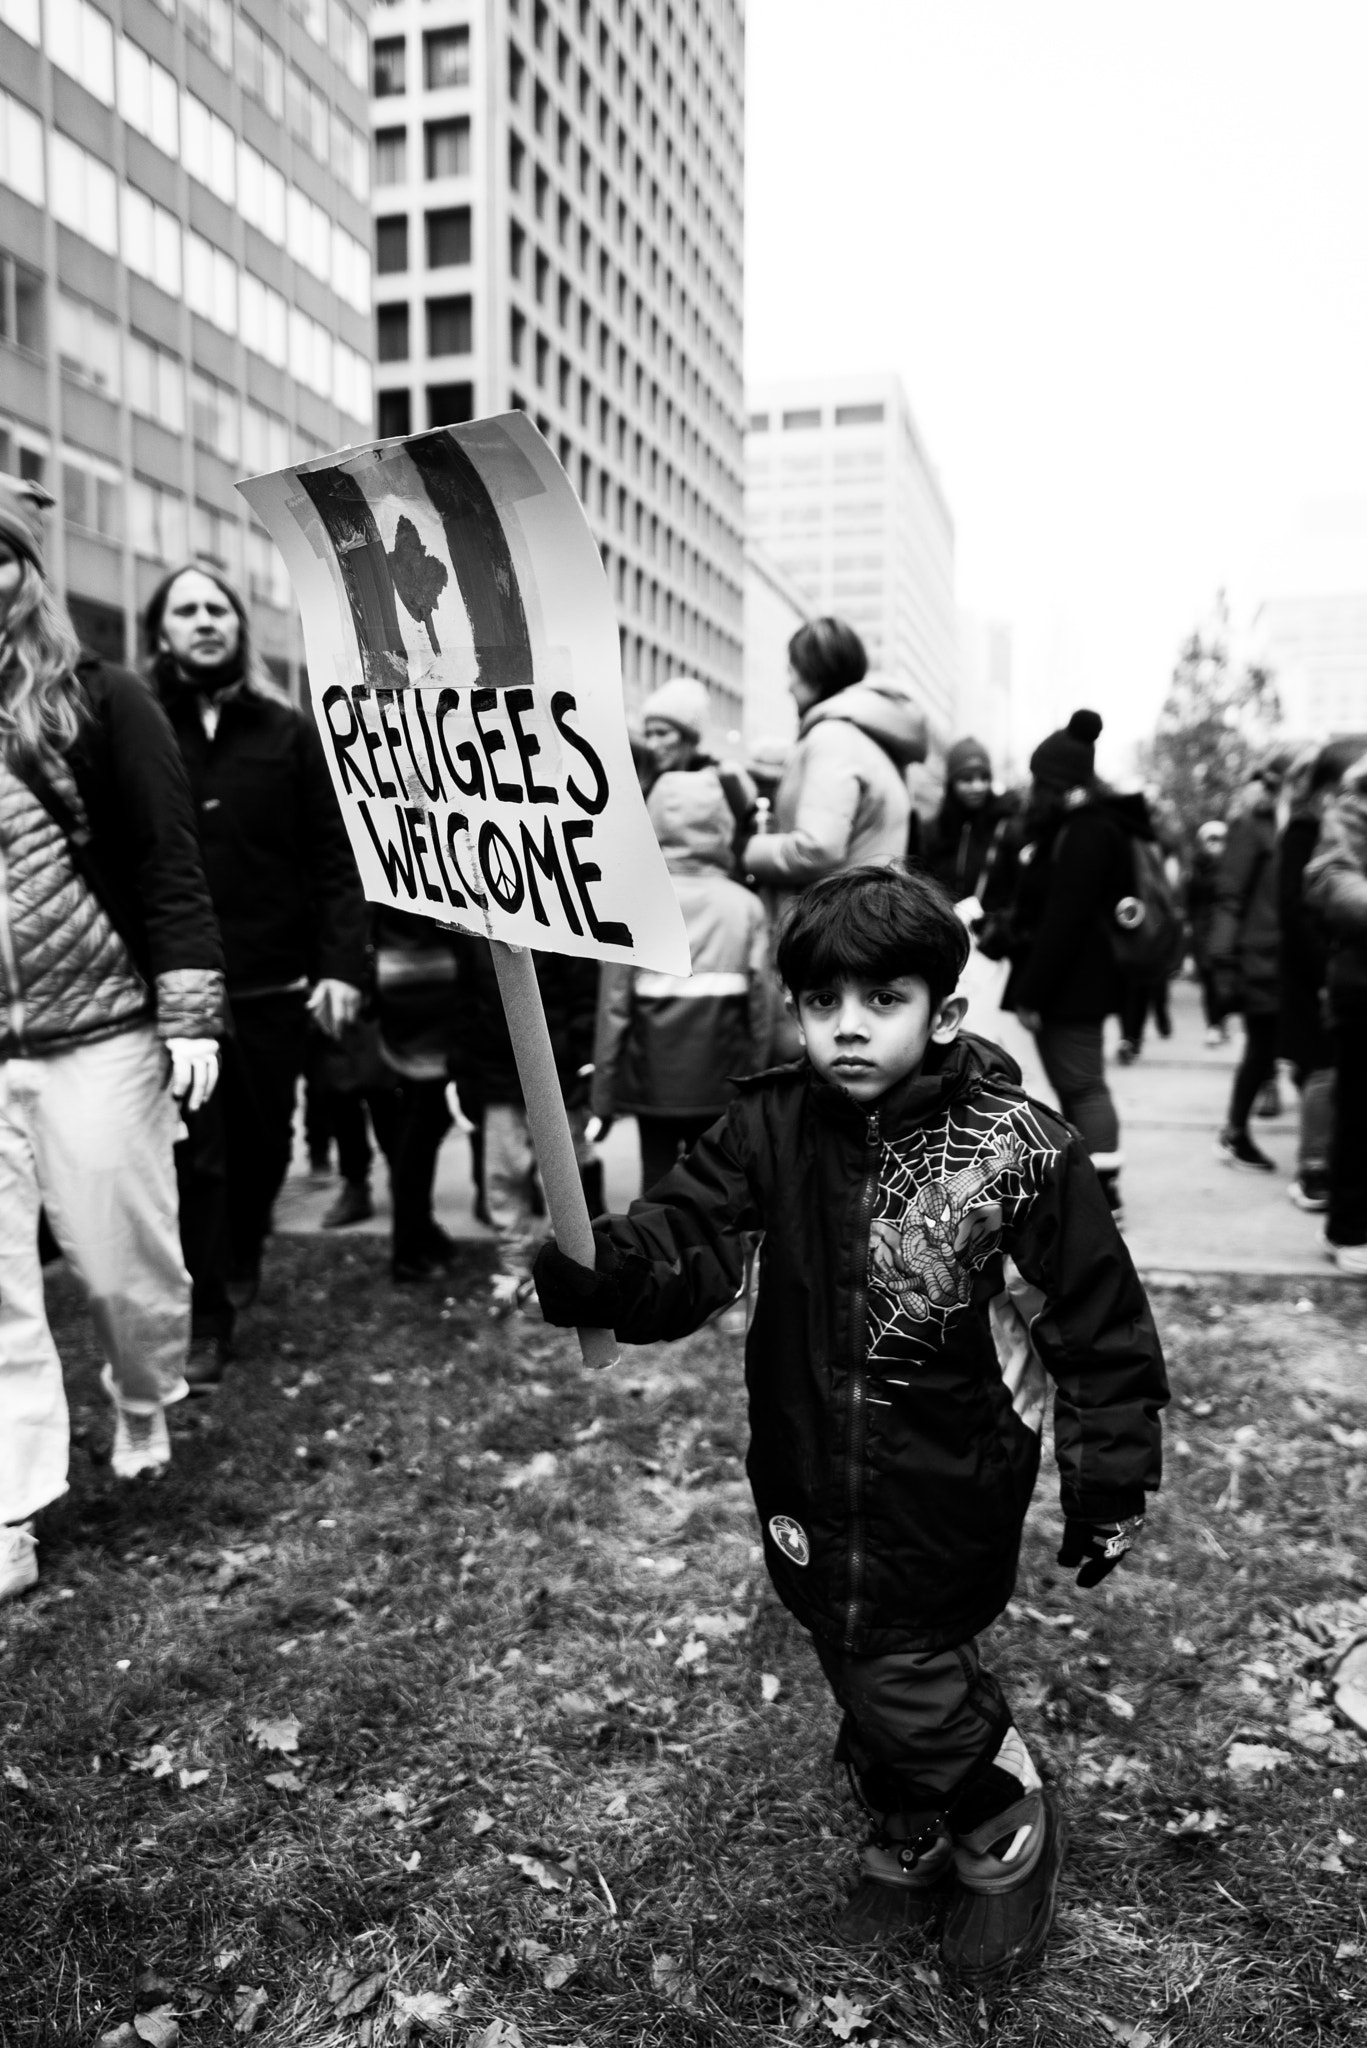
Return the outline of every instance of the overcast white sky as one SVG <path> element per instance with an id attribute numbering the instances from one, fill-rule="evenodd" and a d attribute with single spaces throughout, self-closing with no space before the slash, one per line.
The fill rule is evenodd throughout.
<path id="1" fill-rule="evenodd" d="M 1018 693 L 1027 732 L 1044 731 L 1086 701 L 1108 719 L 1100 765 L 1117 773 L 1130 743 L 1151 727 L 1180 639 L 1225 584 L 1239 618 L 1278 572 L 1283 539 L 1310 503 L 1367 497 L 1367 4 L 1346 0 L 748 0 L 746 369 L 752 379 L 896 368 L 955 511 L 959 599 L 1013 623 Z"/>

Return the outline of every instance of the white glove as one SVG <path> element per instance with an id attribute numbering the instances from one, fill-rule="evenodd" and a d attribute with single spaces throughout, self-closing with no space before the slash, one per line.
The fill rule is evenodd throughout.
<path id="1" fill-rule="evenodd" d="M 329 1036 L 339 1039 L 344 1029 L 358 1018 L 361 1005 L 361 991 L 354 986 L 337 979 L 323 978 L 315 985 L 308 999 L 308 1011 L 315 1023 Z"/>
<path id="2" fill-rule="evenodd" d="M 165 1042 L 171 1064 L 170 1091 L 185 1112 L 196 1112 L 208 1101 L 216 1085 L 219 1073 L 219 1046 L 215 1039 L 172 1037 Z"/>

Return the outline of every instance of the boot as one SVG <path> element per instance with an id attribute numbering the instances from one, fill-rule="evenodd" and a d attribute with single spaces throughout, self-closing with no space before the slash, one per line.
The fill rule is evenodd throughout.
<path id="1" fill-rule="evenodd" d="M 1051 1794 L 1044 1789 L 1025 1743 L 1013 1726 L 1007 1732 L 991 1766 L 954 1811 L 953 1861 L 955 1884 L 941 1937 L 941 1958 L 947 1973 L 972 1988 L 998 1988 L 1023 1969 L 1039 1954 L 1051 1929 L 1066 1836 L 1063 1819 Z"/>
<path id="2" fill-rule="evenodd" d="M 914 1846 L 906 1841 L 907 1816 L 895 1815 L 860 1851 L 861 1877 L 833 1925 L 833 1939 L 850 1946 L 881 1943 L 925 1924 L 933 1915 L 944 1883 L 951 1871 L 952 1851 L 948 1830 L 936 1819 Z"/>

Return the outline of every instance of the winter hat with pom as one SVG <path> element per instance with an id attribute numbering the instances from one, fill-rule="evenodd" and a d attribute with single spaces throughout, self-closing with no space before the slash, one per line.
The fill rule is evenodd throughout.
<path id="1" fill-rule="evenodd" d="M 946 755 L 946 779 L 949 783 L 966 778 L 973 769 L 980 769 L 991 779 L 991 761 L 986 747 L 979 741 L 970 737 L 966 737 L 952 744 Z"/>
<path id="2" fill-rule="evenodd" d="M 1073 713 L 1066 727 L 1047 736 L 1035 750 L 1030 759 L 1030 773 L 1038 781 L 1059 789 L 1071 789 L 1090 782 L 1094 777 L 1095 743 L 1103 728 L 1103 721 L 1096 712 L 1081 708 Z"/>
<path id="3" fill-rule="evenodd" d="M 698 740 L 708 724 L 710 707 L 707 688 L 700 680 L 680 675 L 670 679 L 646 698 L 642 708 L 642 721 L 656 719 L 669 723 Z"/>

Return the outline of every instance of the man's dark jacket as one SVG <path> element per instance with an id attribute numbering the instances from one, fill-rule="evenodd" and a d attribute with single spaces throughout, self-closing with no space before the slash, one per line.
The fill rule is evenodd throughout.
<path id="1" fill-rule="evenodd" d="M 223 937 L 230 996 L 284 989 L 302 980 L 335 979 L 360 987 L 366 977 L 367 925 L 364 896 L 318 735 L 309 715 L 241 684 L 220 697 L 219 721 L 212 741 L 205 732 L 195 691 L 174 681 L 164 661 L 157 673 L 157 689 L 179 741 L 194 801 L 209 888 Z"/>
<path id="2" fill-rule="evenodd" d="M 1079 1138 L 1057 1115 L 1026 1097 L 1006 1056 L 980 1039 L 959 1039 L 934 1070 L 899 1083 L 872 1112 L 816 1078 L 806 1062 L 743 1081 L 738 1101 L 629 1215 L 597 1221 L 597 1274 L 585 1299 L 541 1256 L 536 1282 L 550 1322 L 610 1324 L 626 1342 L 678 1339 L 734 1299 L 743 1279 L 746 1233 L 762 1231 L 757 1302 L 745 1350 L 751 1433 L 748 1467 L 770 1572 L 782 1600 L 819 1640 L 856 1657 L 931 1650 L 964 1642 L 999 1616 L 1013 1588 L 1023 1519 L 1037 1472 L 1047 1373 L 1055 1384 L 1055 1440 L 1065 1515 L 1100 1521 L 1139 1513 L 1160 1478 L 1159 1411 L 1168 1397 L 1161 1348 L 1141 1285 Z"/>
<path id="3" fill-rule="evenodd" d="M 469 935 L 457 941 L 457 974 L 452 1011 L 452 1048 L 448 1063 L 467 1117 L 478 1118 L 488 1104 L 522 1105 L 523 1096 L 489 942 Z M 582 1106 L 588 1099 L 589 1079 L 579 1072 L 592 1061 L 597 1011 L 599 968 L 596 960 L 535 951 L 533 960 L 561 1091 L 568 1106 Z"/>

